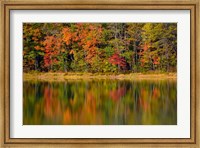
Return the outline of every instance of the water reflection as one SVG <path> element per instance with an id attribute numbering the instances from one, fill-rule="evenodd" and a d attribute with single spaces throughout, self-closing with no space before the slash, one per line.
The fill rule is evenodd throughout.
<path id="1" fill-rule="evenodd" d="M 83 125 L 87 124 L 102 125 L 147 125 L 145 124 L 154 125 L 162 125 L 177 124 L 177 90 L 176 81 L 144 81 L 146 80 L 141 81 L 109 80 L 94 80 L 82 81 L 51 82 L 37 82 L 25 81 L 23 84 L 23 124 L 27 125 L 53 125 L 62 124 Z"/>

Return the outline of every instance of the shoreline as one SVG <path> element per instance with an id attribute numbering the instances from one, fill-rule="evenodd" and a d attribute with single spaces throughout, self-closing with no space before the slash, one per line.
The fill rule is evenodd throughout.
<path id="1" fill-rule="evenodd" d="M 94 73 L 76 73 L 70 72 L 66 73 L 62 72 L 52 72 L 44 73 L 40 72 L 36 73 L 23 73 L 23 81 L 58 81 L 77 80 L 82 80 L 99 79 L 122 80 L 176 80 L 177 78 L 177 73 L 146 73 L 134 73 L 124 74 L 120 74 Z"/>

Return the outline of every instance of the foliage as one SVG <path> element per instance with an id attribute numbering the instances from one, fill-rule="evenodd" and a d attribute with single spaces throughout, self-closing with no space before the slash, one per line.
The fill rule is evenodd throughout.
<path id="1" fill-rule="evenodd" d="M 173 23 L 23 23 L 23 66 L 24 72 L 35 71 L 40 71 L 44 72 L 53 71 L 59 71 L 68 72 L 66 71 L 81 72 L 137 72 L 159 71 L 168 72 L 176 72 L 177 66 L 177 24 Z"/>

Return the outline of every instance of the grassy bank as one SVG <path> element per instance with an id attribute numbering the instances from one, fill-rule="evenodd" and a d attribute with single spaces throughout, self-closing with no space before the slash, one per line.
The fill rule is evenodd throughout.
<path id="1" fill-rule="evenodd" d="M 152 80 L 156 80 L 169 79 L 176 80 L 177 74 L 175 73 L 157 73 L 159 74 L 153 73 L 147 74 L 139 73 L 121 74 L 116 74 L 108 73 L 110 74 L 98 73 L 95 74 L 91 73 L 71 73 L 73 72 L 67 73 L 61 73 L 57 72 L 55 73 L 51 72 L 45 73 L 40 73 L 36 72 L 34 73 L 23 73 L 23 80 L 33 80 L 52 81 L 60 81 L 71 80 L 90 79 L 110 79 L 129 80 L 139 80 L 143 79 Z"/>

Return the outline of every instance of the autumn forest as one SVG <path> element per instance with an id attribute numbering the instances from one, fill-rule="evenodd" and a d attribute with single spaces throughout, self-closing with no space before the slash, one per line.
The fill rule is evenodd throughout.
<path id="1" fill-rule="evenodd" d="M 176 72 L 177 64 L 177 23 L 23 23 L 23 68 L 24 72 L 38 71 L 39 72 L 79 72 L 102 73 L 127 73 L 150 72 L 154 71 L 159 72 Z"/>
<path id="2" fill-rule="evenodd" d="M 23 23 L 23 124 L 28 125 L 177 125 L 177 24 L 175 23 Z"/>

